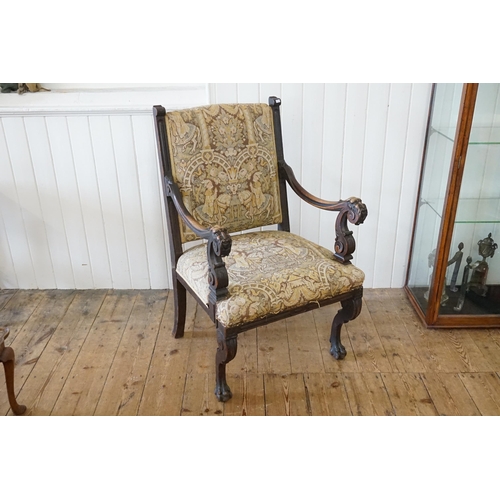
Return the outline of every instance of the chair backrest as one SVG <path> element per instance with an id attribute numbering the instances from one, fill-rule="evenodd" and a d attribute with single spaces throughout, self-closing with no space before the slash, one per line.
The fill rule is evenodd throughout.
<path id="1" fill-rule="evenodd" d="M 165 113 L 165 121 L 173 180 L 180 189 L 185 206 L 199 223 L 207 228 L 221 226 L 232 232 L 281 223 L 282 217 L 279 188 L 278 168 L 272 110 L 270 106 L 263 104 L 237 104 L 233 105 L 214 105 Z M 180 221 L 182 242 L 193 241 L 197 237 Z"/>

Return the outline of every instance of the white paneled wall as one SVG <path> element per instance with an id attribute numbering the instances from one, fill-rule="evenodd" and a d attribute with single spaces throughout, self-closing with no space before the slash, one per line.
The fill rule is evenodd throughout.
<path id="1" fill-rule="evenodd" d="M 154 147 L 153 123 L 150 116 L 78 116 L 16 117 L 2 118 L 0 126 L 1 195 L 0 204 L 6 241 L 2 237 L 1 268 L 2 287 L 18 288 L 136 288 L 165 287 L 169 283 L 162 226 L 160 195 Z"/>
<path id="2" fill-rule="evenodd" d="M 207 86 L 199 85 L 176 87 L 164 91 L 139 89 L 111 92 L 80 92 L 0 96 L 0 288 L 89 289 L 95 288 L 138 289 L 163 289 L 171 286 L 170 267 L 157 160 L 152 108 L 155 103 L 171 107 L 200 105 L 207 103 Z"/>
<path id="3" fill-rule="evenodd" d="M 173 107 L 193 106 L 213 102 L 266 102 L 271 94 L 282 98 L 282 118 L 286 158 L 305 188 L 321 197 L 334 200 L 359 195 L 368 206 L 369 217 L 363 226 L 354 229 L 358 244 L 355 263 L 366 272 L 366 287 L 401 287 L 404 282 L 431 89 L 430 84 L 257 84 L 209 84 L 178 87 L 170 93 L 144 89 L 133 92 L 61 93 L 0 97 L 0 288 L 168 288 L 171 282 L 163 206 L 161 198 L 151 105 L 158 104 Z M 291 230 L 333 249 L 335 216 L 307 206 L 290 193 Z"/>
<path id="4" fill-rule="evenodd" d="M 405 279 L 431 92 L 431 84 L 215 84 L 210 87 L 211 102 L 251 102 L 258 98 L 264 103 L 271 94 L 281 97 L 285 158 L 307 190 L 326 199 L 336 200 L 354 196 L 361 197 L 368 207 L 369 215 L 364 225 L 353 229 L 358 246 L 353 262 L 366 272 L 366 288 L 402 287 Z M 334 244 L 334 227 L 336 214 L 323 212 L 307 205 L 290 192 L 289 199 L 292 231 L 332 249 Z"/>

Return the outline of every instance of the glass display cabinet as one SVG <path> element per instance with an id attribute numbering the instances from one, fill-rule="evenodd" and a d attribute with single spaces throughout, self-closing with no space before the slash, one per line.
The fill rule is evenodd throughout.
<path id="1" fill-rule="evenodd" d="M 460 84 L 440 83 L 433 86 L 430 112 L 405 289 L 411 302 L 427 327 L 437 328 L 470 327 L 500 327 L 500 255 L 495 254 L 500 240 L 500 84 L 493 83 L 483 84 L 472 83 Z"/>

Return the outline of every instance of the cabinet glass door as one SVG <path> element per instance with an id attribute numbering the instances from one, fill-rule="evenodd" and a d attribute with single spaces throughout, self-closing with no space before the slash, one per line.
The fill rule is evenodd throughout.
<path id="1" fill-rule="evenodd" d="M 425 315 L 428 307 L 429 292 L 432 283 L 437 249 L 452 159 L 462 96 L 463 84 L 459 83 L 455 84 L 436 84 L 433 96 L 421 182 L 418 207 L 414 232 L 411 258 L 407 285 Z"/>
<path id="2" fill-rule="evenodd" d="M 451 253 L 457 252 L 457 260 L 461 256 L 461 263 L 449 265 L 447 270 L 445 293 L 447 299 L 441 303 L 439 314 L 483 315 L 500 314 L 500 255 L 495 251 L 500 240 L 500 83 L 479 84 L 457 209 L 454 223 Z M 452 274 L 457 273 L 456 280 Z"/>

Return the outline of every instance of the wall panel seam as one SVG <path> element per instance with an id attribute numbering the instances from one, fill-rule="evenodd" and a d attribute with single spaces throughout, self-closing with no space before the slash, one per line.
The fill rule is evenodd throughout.
<path id="1" fill-rule="evenodd" d="M 326 85 L 327 84 L 323 83 L 322 111 L 322 117 L 321 121 L 322 125 L 321 144 L 321 162 L 319 176 L 319 187 L 318 192 L 315 196 L 322 197 L 321 190 L 322 192 L 323 176 L 323 172 L 326 167 L 324 158 L 325 148 L 325 122 L 326 116 L 325 107 L 326 89 Z M 321 218 L 321 209 L 318 215 L 318 240 L 321 239 L 321 231 L 322 227 Z"/>
<path id="2" fill-rule="evenodd" d="M 343 180 L 344 176 L 344 170 L 346 166 L 345 163 L 345 154 L 347 135 L 346 123 L 347 121 L 347 106 L 348 100 L 349 88 L 348 84 L 345 84 L 344 102 L 343 117 L 343 131 L 342 144 L 341 163 L 340 168 L 339 189 L 339 193 L 342 193 Z"/>
<path id="3" fill-rule="evenodd" d="M 132 277 L 132 271 L 130 258 L 129 245 L 129 241 L 125 224 L 125 219 L 123 210 L 123 206 L 122 191 L 120 181 L 120 177 L 118 173 L 118 166 L 116 154 L 116 148 L 115 139 L 113 133 L 113 129 L 111 121 L 111 117 L 108 116 L 107 124 L 108 123 L 111 141 L 111 149 L 113 154 L 114 170 L 114 177 L 116 182 L 117 188 L 118 199 L 120 211 L 120 217 L 122 222 L 123 236 L 125 243 L 125 252 L 127 260 L 128 274 L 130 283 L 132 288 L 134 288 L 134 285 Z"/>
<path id="4" fill-rule="evenodd" d="M 2 213 L 0 213 L 0 217 L 2 218 L 2 222 L 5 233 L 5 239 L 9 250 L 9 254 L 12 265 L 12 269 L 14 272 L 14 277 L 18 287 L 19 285 L 19 278 L 16 271 L 13 257 L 12 246 L 8 236 L 7 230 L 5 226 L 5 220 Z M 0 127 L 2 130 L 2 134 L 4 137 L 4 141 L 6 146 L 6 150 L 7 154 L 9 154 L 7 146 L 7 140 L 2 119 L 0 118 Z M 10 158 L 7 159 L 11 162 Z"/>
<path id="5" fill-rule="evenodd" d="M 43 118 L 44 126 L 47 140 L 51 163 L 52 171 L 54 176 L 55 184 L 57 195 L 57 202 L 59 210 L 61 214 L 61 221 L 63 225 L 64 229 L 64 237 L 66 244 L 67 249 L 71 264 L 72 264 L 72 261 L 70 253 L 70 246 L 68 238 L 68 234 L 66 229 L 66 225 L 64 217 L 64 212 L 61 203 L 61 194 L 58 179 L 58 177 L 56 173 L 54 157 L 53 153 L 53 149 L 48 130 L 48 126 L 46 117 Z M 75 266 L 71 265 L 71 272 L 73 285 L 76 289 L 76 279 L 74 267 Z M 57 286 L 57 280 L 56 283 Z"/>
<path id="6" fill-rule="evenodd" d="M 90 267 L 93 288 L 96 289 L 96 281 L 94 273 L 94 269 L 92 265 L 92 257 L 89 244 L 88 238 L 87 225 L 85 219 L 83 208 L 82 199 L 81 186 L 79 181 L 78 183 L 78 176 L 76 166 L 74 150 L 73 140 L 68 121 L 68 117 L 66 117 L 66 127 L 67 125 L 69 143 L 76 183 L 79 201 L 80 211 L 82 221 L 82 225 L 85 231 L 85 240 Z M 95 162 L 94 164 L 94 170 L 95 168 Z"/>
<path id="7" fill-rule="evenodd" d="M 33 273 L 33 278 L 37 288 L 38 286 L 38 282 L 33 262 L 34 262 L 33 257 L 31 246 L 29 240 L 27 236 L 28 234 L 24 212 L 21 205 L 18 188 L 15 176 L 14 171 L 10 149 L 9 143 L 5 131 L 5 124 L 3 123 L 4 127 L 3 128 L 7 154 L 11 173 L 13 182 L 13 186 L 15 193 L 20 215 L 22 221 L 24 232 L 26 236 L 26 245 L 30 258 L 30 262 Z"/>
<path id="8" fill-rule="evenodd" d="M 408 102 L 406 117 L 405 142 L 404 141 L 405 147 L 403 157 L 402 173 L 401 178 L 400 187 L 400 191 L 398 199 L 397 213 L 396 226 L 396 237 L 397 235 L 397 230 L 399 226 L 400 216 L 400 209 L 402 202 L 403 191 L 403 187 L 405 182 L 405 169 L 407 153 L 408 143 L 408 136 L 410 121 L 411 104 L 413 97 L 413 85 L 411 85 L 410 98 Z M 394 257 L 393 259 L 391 271 L 391 278 L 390 283 L 392 288 L 394 278 L 395 270 L 396 260 Z"/>
<path id="9" fill-rule="evenodd" d="M 143 203 L 141 187 L 141 178 L 139 174 L 139 162 L 137 154 L 137 141 L 135 133 L 133 118 L 134 117 L 130 116 L 130 124 L 132 136 L 134 157 L 136 179 L 138 190 L 139 199 L 140 219 L 142 222 L 142 234 L 145 247 L 145 258 L 147 269 L 149 281 L 149 285 L 151 289 L 151 269 L 149 256 L 147 250 L 147 242 L 146 225 L 146 221 L 144 215 Z"/>
<path id="10" fill-rule="evenodd" d="M 382 195 L 382 189 L 385 172 L 386 172 L 385 165 L 386 156 L 388 144 L 387 143 L 387 135 L 389 124 L 389 112 L 386 117 L 385 129 L 384 136 L 384 148 L 382 158 L 382 173 L 380 187 L 380 195 Z M 377 266 L 378 242 L 380 234 L 380 230 L 377 230 L 375 240 L 373 246 L 374 250 L 373 255 L 373 287 L 377 288 L 376 278 L 377 276 Z M 379 197 L 378 212 L 377 227 L 380 228 L 381 218 L 382 196 Z M 389 90 L 388 101 L 388 106 L 392 105 L 391 104 L 391 98 L 393 89 L 391 83 Z"/>
<path id="11" fill-rule="evenodd" d="M 36 198 L 40 212 L 41 217 L 43 222 L 43 230 L 45 235 L 45 239 L 47 243 L 47 248 L 48 254 L 50 258 L 50 264 L 54 283 L 57 289 L 57 283 L 55 270 L 54 265 L 54 258 L 52 252 L 48 234 L 47 231 L 47 225 L 45 220 L 45 216 L 42 205 L 40 197 L 40 192 L 34 166 L 31 143 L 29 139 L 26 127 L 25 116 L 22 119 L 23 124 L 23 128 L 26 139 L 27 147 L 30 160 L 31 171 L 36 190 Z M 45 119 L 44 122 L 45 125 Z"/>

